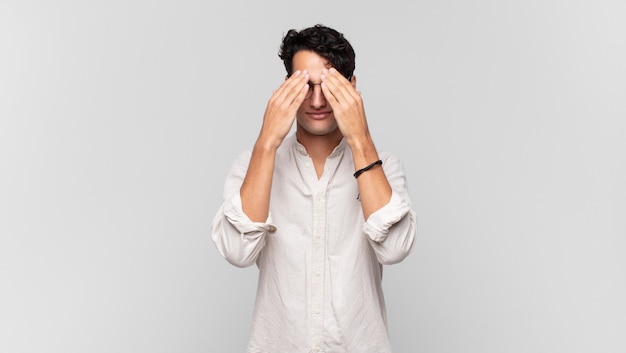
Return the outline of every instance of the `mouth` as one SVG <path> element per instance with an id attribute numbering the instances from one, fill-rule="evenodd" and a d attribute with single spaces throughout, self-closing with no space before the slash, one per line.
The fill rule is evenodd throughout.
<path id="1" fill-rule="evenodd" d="M 318 112 L 316 111 L 314 112 L 307 112 L 307 114 L 310 118 L 318 120 L 327 118 L 328 117 L 331 115 L 332 111 L 327 111 L 321 112 L 323 111 Z"/>

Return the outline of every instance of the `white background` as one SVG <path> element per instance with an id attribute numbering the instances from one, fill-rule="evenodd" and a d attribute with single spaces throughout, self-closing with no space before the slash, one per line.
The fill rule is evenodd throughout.
<path id="1" fill-rule="evenodd" d="M 356 48 L 358 87 L 362 90 L 373 136 L 379 149 L 397 153 L 405 164 L 420 231 L 413 253 L 404 262 L 386 268 L 384 280 L 392 341 L 396 353 L 626 352 L 626 3 L 617 0 L 441 1 L 139 1 L 0 1 L 0 353 L 245 352 L 256 283 L 256 268 L 236 269 L 221 258 L 210 240 L 210 223 L 221 201 L 222 182 L 237 152 L 251 147 L 258 131 L 267 99 L 286 74 L 276 52 L 285 31 L 322 23 L 342 31 Z"/>

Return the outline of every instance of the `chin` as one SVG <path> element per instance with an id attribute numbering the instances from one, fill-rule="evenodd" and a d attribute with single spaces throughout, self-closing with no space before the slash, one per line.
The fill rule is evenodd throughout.
<path id="1" fill-rule="evenodd" d="M 338 128 L 336 124 L 337 123 L 329 124 L 327 122 L 321 123 L 322 122 L 315 123 L 311 124 L 312 123 L 304 124 L 299 124 L 300 129 L 307 134 L 317 136 L 324 136 L 332 134 L 336 132 Z"/>

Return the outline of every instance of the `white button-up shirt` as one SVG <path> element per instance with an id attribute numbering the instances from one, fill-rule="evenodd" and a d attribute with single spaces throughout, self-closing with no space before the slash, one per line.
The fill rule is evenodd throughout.
<path id="1" fill-rule="evenodd" d="M 225 183 L 224 202 L 215 216 L 212 226 L 212 238 L 222 256 L 235 266 L 244 267 L 256 263 L 259 270 L 258 288 L 248 347 L 248 353 L 303 353 L 316 352 L 339 353 L 390 353 L 391 349 L 387 329 L 386 311 L 381 282 L 383 265 L 401 262 L 412 250 L 417 229 L 416 218 L 411 208 L 404 170 L 399 160 L 393 154 L 379 153 L 386 176 L 392 188 L 392 195 L 389 203 L 374 213 L 365 222 L 360 204 L 351 151 L 343 139 L 326 160 L 323 175 L 318 179 L 313 163 L 305 149 L 292 134 L 286 138 L 277 151 L 268 219 L 263 223 L 253 222 L 243 213 L 239 191 L 249 164 L 251 152 L 242 153 L 233 165 Z"/>

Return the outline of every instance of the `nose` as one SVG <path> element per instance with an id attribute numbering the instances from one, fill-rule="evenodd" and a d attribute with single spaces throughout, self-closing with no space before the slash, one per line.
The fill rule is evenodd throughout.
<path id="1" fill-rule="evenodd" d="M 313 90 L 313 94 L 310 100 L 310 103 L 312 107 L 316 108 L 320 108 L 325 106 L 326 104 L 326 100 L 320 85 L 315 85 Z"/>

